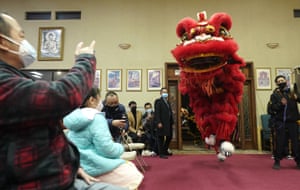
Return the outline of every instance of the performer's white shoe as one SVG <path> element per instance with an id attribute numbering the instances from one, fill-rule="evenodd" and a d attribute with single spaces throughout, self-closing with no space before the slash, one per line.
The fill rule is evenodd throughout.
<path id="1" fill-rule="evenodd" d="M 205 143 L 209 145 L 214 146 L 216 142 L 216 140 L 215 135 L 212 135 L 212 133 L 209 137 L 205 137 Z"/>
<path id="2" fill-rule="evenodd" d="M 231 156 L 234 152 L 235 151 L 235 147 L 234 146 L 231 142 L 227 141 L 223 141 L 225 142 L 222 142 L 220 148 L 220 152 L 227 157 Z"/>
<path id="3" fill-rule="evenodd" d="M 224 141 L 221 145 L 220 147 L 220 151 L 217 156 L 220 161 L 224 161 L 226 158 L 227 157 L 231 156 L 234 153 L 235 149 L 234 145 L 230 142 L 229 141 Z"/>
<path id="4" fill-rule="evenodd" d="M 225 161 L 226 157 L 225 155 L 220 152 L 217 154 L 217 157 L 220 162 L 221 161 Z"/>

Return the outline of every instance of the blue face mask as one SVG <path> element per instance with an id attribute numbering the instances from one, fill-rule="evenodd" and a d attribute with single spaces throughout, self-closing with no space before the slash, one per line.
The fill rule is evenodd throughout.
<path id="1" fill-rule="evenodd" d="M 167 98 L 168 97 L 168 93 L 162 93 L 162 95 L 160 95 L 164 98 Z"/>
<path id="2" fill-rule="evenodd" d="M 28 41 L 24 39 L 19 43 L 9 37 L 2 35 L 0 35 L 4 38 L 12 43 L 13 43 L 19 46 L 19 50 L 18 51 L 10 50 L 6 50 L 14 54 L 20 55 L 19 56 L 22 61 L 24 65 L 24 67 L 28 67 L 30 65 L 36 60 L 37 54 L 36 50 L 35 49 Z"/>
<path id="3" fill-rule="evenodd" d="M 22 40 L 20 44 L 19 51 L 19 55 L 22 61 L 23 61 L 24 67 L 28 67 L 30 65 L 36 60 L 37 54 L 36 50 L 34 48 L 27 40 Z"/>

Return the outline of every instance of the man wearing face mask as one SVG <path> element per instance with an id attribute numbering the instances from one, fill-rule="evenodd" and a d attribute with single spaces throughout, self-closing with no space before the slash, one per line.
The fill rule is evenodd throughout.
<path id="1" fill-rule="evenodd" d="M 143 128 L 145 132 L 146 144 L 146 149 L 150 150 L 149 151 L 148 153 L 146 152 L 147 155 L 155 156 L 157 153 L 158 152 L 157 141 L 156 129 L 154 125 L 154 112 L 152 108 L 152 104 L 150 102 L 146 102 L 144 105 L 145 112 L 142 117 L 142 122 Z"/>
<path id="2" fill-rule="evenodd" d="M 168 152 L 169 147 L 172 137 L 172 127 L 174 123 L 172 110 L 171 107 L 170 103 L 168 101 L 168 92 L 166 88 L 161 88 L 160 93 L 161 97 L 158 99 L 156 99 L 154 104 L 155 106 L 155 111 L 154 122 L 157 129 L 158 149 L 158 153 L 161 159 L 166 159 L 173 154 Z"/>
<path id="3" fill-rule="evenodd" d="M 105 99 L 103 103 L 104 107 L 103 106 L 102 112 L 105 112 L 105 116 L 107 120 L 110 130 L 111 134 L 113 138 L 116 142 L 121 142 L 122 138 L 121 134 L 126 132 L 128 129 L 129 123 L 128 125 L 128 120 L 125 107 L 124 105 L 119 103 L 119 98 L 117 93 L 113 91 L 108 91 L 105 96 Z"/>
<path id="4" fill-rule="evenodd" d="M 82 47 L 83 43 L 79 43 L 75 51 L 76 60 L 72 69 L 60 80 L 49 82 L 41 80 L 35 81 L 19 70 L 28 66 L 34 62 L 36 58 L 36 51 L 28 42 L 20 25 L 14 18 L 4 13 L 0 13 L 0 121 L 0 164 L 0 189 L 74 189 L 74 180 L 79 167 L 79 155 L 77 149 L 71 144 L 67 140 L 60 126 L 60 120 L 69 112 L 80 105 L 84 96 L 93 85 L 96 63 L 96 59 L 94 55 L 94 41 L 87 47 Z"/>
<path id="5" fill-rule="evenodd" d="M 284 155 L 284 150 L 285 144 L 287 137 L 286 132 L 287 130 L 288 135 L 291 140 L 294 159 L 296 163 L 298 169 L 300 169 L 300 159 L 298 143 L 298 126 L 296 122 L 299 118 L 299 113 L 298 109 L 297 102 L 299 103 L 300 101 L 299 97 L 293 92 L 290 89 L 287 85 L 286 77 L 282 75 L 278 75 L 275 79 L 275 83 L 279 86 L 274 90 L 270 97 L 272 114 L 271 117 L 274 118 L 274 131 L 275 129 L 274 142 L 275 142 L 274 161 L 273 169 L 280 169 L 280 162 Z"/>
<path id="6" fill-rule="evenodd" d="M 129 125 L 128 131 L 128 135 L 131 137 L 133 142 L 138 142 L 145 143 L 144 132 L 143 126 L 142 123 L 142 112 L 138 110 L 137 109 L 137 105 L 135 101 L 130 101 L 128 105 L 130 110 L 130 111 L 127 112 Z"/>

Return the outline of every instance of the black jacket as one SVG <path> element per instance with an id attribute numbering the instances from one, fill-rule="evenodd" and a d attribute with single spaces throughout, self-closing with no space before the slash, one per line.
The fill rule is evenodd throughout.
<path id="1" fill-rule="evenodd" d="M 154 119 L 154 121 L 156 128 L 159 123 L 162 123 L 163 127 L 161 128 L 157 128 L 157 134 L 160 136 L 172 136 L 172 126 L 174 123 L 172 111 L 171 106 L 169 102 L 166 103 L 163 99 L 164 98 L 158 98 L 160 99 L 156 99 L 154 105 L 155 105 L 155 109 L 154 114 L 155 114 Z"/>
<path id="2" fill-rule="evenodd" d="M 298 96 L 296 100 L 294 96 L 294 95 L 290 90 L 289 88 L 285 90 L 281 90 L 278 88 L 276 88 L 271 95 L 271 104 L 272 102 L 271 108 L 275 113 L 274 117 L 276 121 L 280 121 L 285 122 L 283 121 L 290 122 L 294 122 L 298 120 L 299 118 L 299 113 L 297 105 L 297 102 L 300 102 L 300 98 Z M 287 105 L 283 105 L 281 102 L 282 97 L 287 99 Z"/>

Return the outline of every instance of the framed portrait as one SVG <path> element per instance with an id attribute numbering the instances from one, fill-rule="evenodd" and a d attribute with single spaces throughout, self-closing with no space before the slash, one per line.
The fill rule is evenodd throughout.
<path id="1" fill-rule="evenodd" d="M 122 70 L 120 69 L 108 69 L 107 72 L 107 90 L 117 91 L 121 91 L 122 89 Z"/>
<path id="2" fill-rule="evenodd" d="M 156 90 L 160 90 L 162 87 L 162 73 L 161 69 L 148 69 L 147 72 L 147 90 L 149 91 Z"/>
<path id="3" fill-rule="evenodd" d="M 271 90 L 272 88 L 272 83 L 271 72 L 271 68 L 256 68 L 256 84 L 257 90 Z"/>
<path id="4" fill-rule="evenodd" d="M 96 70 L 95 73 L 95 77 L 93 85 L 93 87 L 101 89 L 101 70 Z"/>
<path id="5" fill-rule="evenodd" d="M 40 27 L 39 30 L 38 51 L 38 60 L 41 61 L 58 61 L 63 60 L 64 40 L 64 28 L 62 27 Z"/>
<path id="6" fill-rule="evenodd" d="M 286 77 L 288 87 L 290 87 L 292 83 L 292 69 L 290 68 L 275 68 L 276 77 L 278 75 L 282 75 Z"/>
<path id="7" fill-rule="evenodd" d="M 127 73 L 126 90 L 129 91 L 141 91 L 142 87 L 141 82 L 142 84 L 142 70 L 140 69 L 129 69 L 128 68 Z"/>

